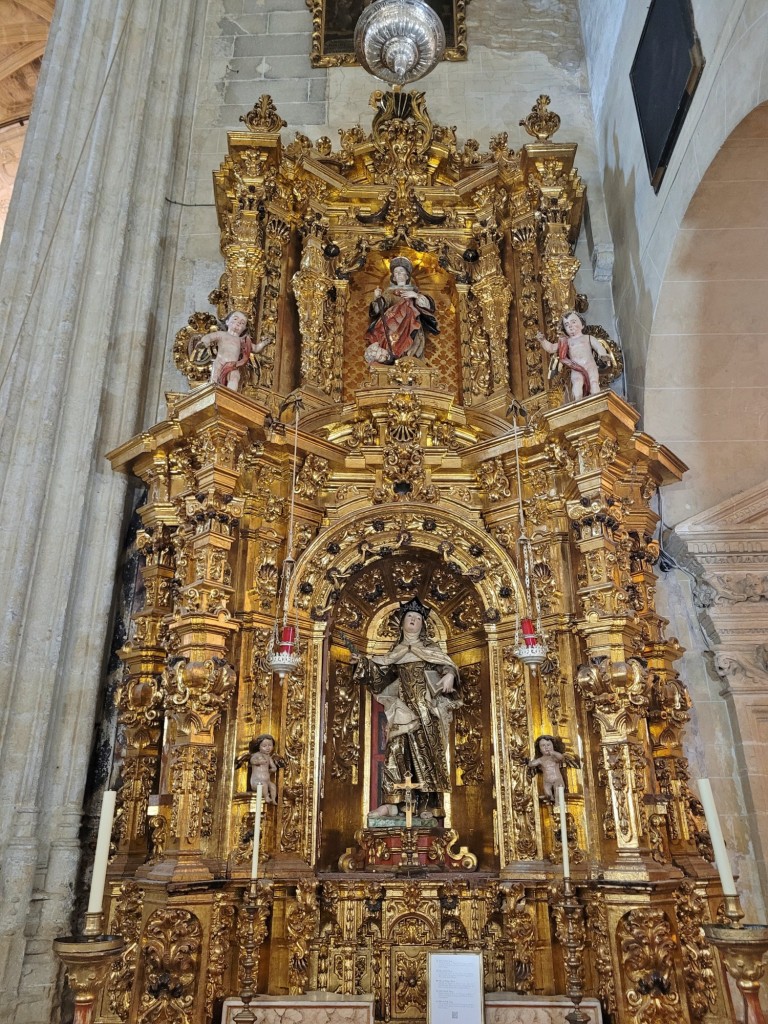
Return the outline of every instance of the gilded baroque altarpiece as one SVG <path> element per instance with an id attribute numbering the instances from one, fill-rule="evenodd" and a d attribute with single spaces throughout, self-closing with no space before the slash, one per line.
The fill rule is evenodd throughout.
<path id="1" fill-rule="evenodd" d="M 556 336 L 562 312 L 586 303 L 573 286 L 585 189 L 574 165 L 576 145 L 551 141 L 557 118 L 540 103 L 526 121 L 535 140 L 513 153 L 501 132 L 486 151 L 431 121 L 422 93 L 374 93 L 372 131 L 349 127 L 338 142 L 281 139 L 282 120 L 267 96 L 245 117 L 213 179 L 225 269 L 210 298 L 219 316 L 246 311 L 254 340 L 268 342 L 246 365 L 239 392 L 211 384 L 196 340 L 219 325 L 210 313 L 194 313 L 176 338 L 175 357 L 191 388 L 168 396 L 168 418 L 111 453 L 112 464 L 146 486 L 139 536 L 144 602 L 122 654 L 126 673 L 119 697 L 122 776 L 109 883 L 109 928 L 129 941 L 105 989 L 99 1020 L 205 1022 L 241 987 L 246 928 L 262 993 L 373 993 L 377 1019 L 421 1022 L 426 1017 L 426 952 L 443 948 L 483 951 L 486 990 L 561 994 L 565 989 L 559 817 L 529 767 L 537 737 L 552 736 L 567 752 L 567 829 L 574 882 L 585 913 L 575 938 L 585 990 L 620 1024 L 730 1019 L 727 1000 L 700 923 L 717 916 L 720 899 L 700 806 L 691 794 L 681 740 L 690 700 L 673 664 L 682 652 L 654 608 L 657 517 L 649 504 L 656 488 L 685 469 L 671 453 L 637 429 L 637 412 L 610 390 L 564 405 L 564 375 L 551 377 L 536 332 Z M 398 604 L 416 596 L 432 608 L 429 628 L 460 669 L 463 702 L 451 726 L 451 781 L 442 828 L 399 829 L 396 843 L 364 826 L 373 805 L 381 723 L 369 694 L 353 681 L 350 649 L 376 653 L 390 646 Z M 363 360 L 370 297 L 396 255 L 410 259 L 420 289 L 433 297 L 441 334 L 429 338 L 423 358 L 370 368 Z M 289 598 L 299 617 L 302 664 L 281 682 L 266 666 L 286 545 L 293 465 L 294 421 L 280 411 L 287 396 L 301 397 L 295 501 L 297 558 Z M 252 738 L 268 732 L 276 739 L 278 796 L 264 811 L 257 905 L 249 920 L 242 907 L 250 873 L 254 810 L 243 757 Z M 546 661 L 535 672 L 515 657 L 516 622 L 532 611 L 519 562 L 520 501 L 533 553 L 532 574 L 548 644 Z M 514 397 L 528 417 L 505 418 Z M 403 871 L 409 842 L 417 869 Z"/>

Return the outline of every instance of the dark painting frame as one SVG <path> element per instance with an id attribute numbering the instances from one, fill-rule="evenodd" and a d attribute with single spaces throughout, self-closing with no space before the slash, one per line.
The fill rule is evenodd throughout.
<path id="1" fill-rule="evenodd" d="M 313 16 L 311 62 L 314 67 L 327 67 L 357 64 L 353 43 L 355 25 L 360 15 L 371 0 L 305 0 Z M 466 60 L 467 52 L 465 9 L 467 0 L 427 0 L 429 6 L 434 9 L 442 21 L 446 36 L 445 60 Z"/>
<path id="2" fill-rule="evenodd" d="M 630 72 L 630 79 L 652 188 L 658 193 L 705 64 L 699 38 L 696 32 L 690 0 L 652 0 Z"/>

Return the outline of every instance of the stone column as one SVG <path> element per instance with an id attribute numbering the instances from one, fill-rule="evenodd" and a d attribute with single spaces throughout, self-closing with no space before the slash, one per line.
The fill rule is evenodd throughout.
<path id="1" fill-rule="evenodd" d="M 150 349 L 155 340 L 153 315 L 159 264 L 164 247 L 173 168 L 179 151 L 187 153 L 187 109 L 197 73 L 196 49 L 205 4 L 166 5 L 147 0 L 58 0 L 0 259 L 0 403 L 3 409 L 0 507 L 8 530 L 0 555 L 0 583 L 5 611 L 0 632 L 0 852 L 4 867 L 0 909 L 0 992 L 6 1020 L 48 1020 L 51 986 L 56 974 L 50 941 L 66 928 L 80 851 L 81 812 L 125 500 L 125 482 L 110 472 L 102 456 L 140 427 Z"/>
<path id="2" fill-rule="evenodd" d="M 714 657 L 713 669 L 723 685 L 709 696 L 695 696 L 701 747 L 694 759 L 699 772 L 711 777 L 735 873 L 739 876 L 739 888 L 745 893 L 749 919 L 765 920 L 765 894 L 768 890 L 768 773 L 764 753 L 768 737 L 768 484 L 762 483 L 713 507 L 678 525 L 675 532 L 688 550 L 675 555 L 696 578 L 692 593 L 702 628 Z M 726 714 L 730 721 L 736 753 L 736 773 L 727 758 L 729 742 Z"/>

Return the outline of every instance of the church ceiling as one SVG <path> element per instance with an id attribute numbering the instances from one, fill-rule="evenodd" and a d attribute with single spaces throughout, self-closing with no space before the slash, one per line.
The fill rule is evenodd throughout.
<path id="1" fill-rule="evenodd" d="M 0 127 L 28 118 L 40 70 L 41 60 L 46 44 L 53 12 L 54 0 L 0 0 Z"/>

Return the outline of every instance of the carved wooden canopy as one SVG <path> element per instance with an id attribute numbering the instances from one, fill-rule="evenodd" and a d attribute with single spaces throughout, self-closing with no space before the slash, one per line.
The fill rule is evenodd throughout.
<path id="1" fill-rule="evenodd" d="M 542 96 L 524 123 L 535 140 L 514 154 L 503 131 L 492 137 L 485 153 L 475 139 L 458 142 L 455 129 L 432 123 L 422 92 L 375 92 L 370 99 L 375 112 L 369 134 L 358 125 L 341 131 L 338 150 L 326 136 L 313 143 L 303 134 L 284 146 L 280 133 L 285 124 L 266 95 L 242 118 L 246 130 L 229 133 L 229 152 L 213 181 L 226 270 L 211 298 L 221 317 L 234 308 L 249 312 L 254 339 L 272 342 L 254 361 L 246 388 L 288 392 L 301 385 L 310 403 L 329 404 L 349 399 L 367 377 L 362 355 L 372 288 L 387 279 L 390 258 L 404 254 L 412 261 L 419 287 L 436 298 L 442 336 L 425 354 L 426 365 L 436 367 L 460 404 L 500 410 L 512 393 L 525 400 L 548 391 L 547 362 L 535 338 L 543 323 L 554 333 L 561 314 L 576 302 L 572 281 L 580 263 L 571 253 L 582 219 L 585 189 L 574 165 L 576 144 L 550 141 L 559 121 Z M 207 367 L 196 364 L 191 338 L 216 326 L 211 314 L 195 314 L 176 340 L 177 363 L 193 383 L 207 380 Z"/>

